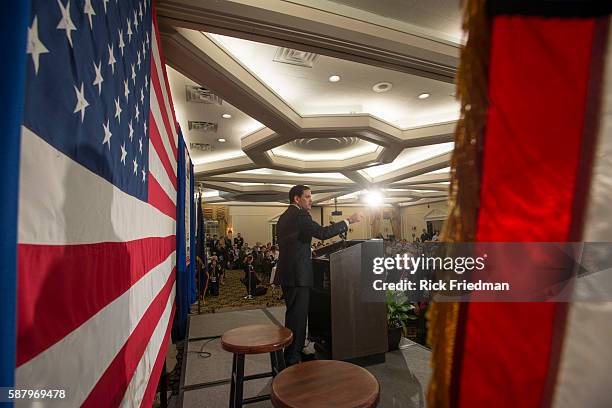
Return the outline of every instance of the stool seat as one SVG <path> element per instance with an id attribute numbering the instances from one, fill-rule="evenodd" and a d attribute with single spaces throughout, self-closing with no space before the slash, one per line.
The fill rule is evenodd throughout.
<path id="1" fill-rule="evenodd" d="M 356 365 L 340 361 L 328 360 L 317 360 L 291 366 L 278 374 L 274 379 L 272 384 L 271 401 L 276 408 L 319 408 L 323 407 L 346 408 L 363 408 L 376 407 L 379 400 L 380 389 L 379 384 L 375 377 L 365 369 Z"/>
<path id="2" fill-rule="evenodd" d="M 227 331 L 222 335 L 221 342 L 222 348 L 227 351 L 236 354 L 257 354 L 277 351 L 281 349 L 292 342 L 293 336 L 292 332 L 285 327 L 276 325 L 249 325 L 240 327 Z"/>

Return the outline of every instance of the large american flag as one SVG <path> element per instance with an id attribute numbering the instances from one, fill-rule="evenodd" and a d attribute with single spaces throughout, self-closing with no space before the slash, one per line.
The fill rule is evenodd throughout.
<path id="1" fill-rule="evenodd" d="M 67 390 L 68 406 L 150 406 L 163 364 L 174 311 L 176 254 L 177 138 L 173 109 L 151 0 L 33 0 L 27 47 L 28 56 L 25 109 L 23 119 L 19 201 L 17 387 Z"/>

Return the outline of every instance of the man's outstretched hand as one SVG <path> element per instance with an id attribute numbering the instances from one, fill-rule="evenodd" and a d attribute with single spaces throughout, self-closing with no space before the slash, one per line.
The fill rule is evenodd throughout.
<path id="1" fill-rule="evenodd" d="M 361 212 L 357 212 L 353 214 L 348 218 L 349 223 L 352 224 L 362 221 L 364 218 L 364 214 Z"/>

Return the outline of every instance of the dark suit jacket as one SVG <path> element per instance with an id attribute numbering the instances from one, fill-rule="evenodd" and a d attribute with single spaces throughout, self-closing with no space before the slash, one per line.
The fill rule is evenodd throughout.
<path id="1" fill-rule="evenodd" d="M 277 232 L 279 248 L 279 256 L 276 274 L 276 282 L 286 286 L 300 286 L 311 287 L 313 283 L 311 252 L 311 242 L 313 237 L 324 240 L 345 232 L 348 228 L 344 221 L 324 227 L 313 221 L 308 211 L 299 209 L 291 204 L 288 209 L 280 216 L 277 225 Z"/>

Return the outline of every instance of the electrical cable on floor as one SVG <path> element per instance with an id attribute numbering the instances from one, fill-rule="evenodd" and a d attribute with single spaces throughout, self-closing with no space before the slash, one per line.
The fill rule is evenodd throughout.
<path id="1" fill-rule="evenodd" d="M 203 343 L 199 351 L 188 351 L 188 353 L 197 353 L 200 358 L 208 358 L 212 356 L 212 353 L 203 351 L 205 346 L 211 342 L 220 338 L 221 337 L 216 337 L 208 340 Z"/>

